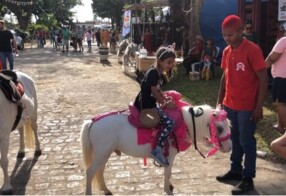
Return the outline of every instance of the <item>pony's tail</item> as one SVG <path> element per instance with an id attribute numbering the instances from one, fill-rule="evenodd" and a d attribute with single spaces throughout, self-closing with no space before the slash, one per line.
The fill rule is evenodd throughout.
<path id="1" fill-rule="evenodd" d="M 85 164 L 85 165 L 87 169 L 90 165 L 93 159 L 92 149 L 89 137 L 89 133 L 90 127 L 92 123 L 92 121 L 88 120 L 90 121 L 85 121 L 82 127 L 81 134 L 81 141 L 83 157 Z"/>
<path id="2" fill-rule="evenodd" d="M 25 141 L 24 139 L 25 145 L 28 148 L 33 148 L 33 147 L 35 144 L 35 139 L 32 127 L 32 123 L 30 118 L 29 120 L 26 121 L 23 126 L 24 128 L 24 135 Z"/>
<path id="3" fill-rule="evenodd" d="M 85 165 L 85 166 L 87 170 L 90 166 L 92 162 L 94 157 L 93 154 L 92 146 L 91 144 L 89 135 L 91 126 L 92 125 L 92 121 L 90 120 L 86 120 L 88 121 L 85 121 L 82 127 L 81 134 L 81 138 L 82 152 Z M 96 188 L 98 187 L 97 175 L 94 175 L 94 177 L 92 181 L 93 187 Z"/>

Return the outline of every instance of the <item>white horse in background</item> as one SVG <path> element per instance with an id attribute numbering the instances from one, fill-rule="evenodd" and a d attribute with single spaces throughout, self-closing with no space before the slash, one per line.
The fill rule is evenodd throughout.
<path id="1" fill-rule="evenodd" d="M 90 195 L 92 194 L 92 182 L 95 188 L 97 180 L 99 189 L 105 193 L 103 194 L 111 194 L 111 191 L 107 187 L 104 180 L 104 172 L 105 166 L 111 154 L 115 151 L 118 156 L 121 152 L 134 157 L 150 157 L 151 147 L 150 143 L 142 145 L 137 144 L 137 128 L 127 122 L 129 114 L 119 113 L 120 114 L 109 115 L 99 119 L 100 120 L 94 122 L 90 120 L 85 122 L 83 125 L 81 133 L 81 140 L 84 160 L 86 167 L 86 187 L 85 194 Z M 218 108 L 214 109 L 207 105 L 193 107 L 185 106 L 181 110 L 183 118 L 187 128 L 186 132 L 188 132 L 186 140 L 191 140 L 193 144 L 200 142 L 205 142 L 207 138 L 217 138 L 217 142 L 211 142 L 216 144 L 216 149 L 213 148 L 211 154 L 218 150 L 222 152 L 228 152 L 231 150 L 230 131 L 230 123 L 226 117 L 226 113 L 225 111 Z M 173 194 L 173 186 L 170 182 L 171 172 L 174 159 L 178 152 L 176 148 L 171 145 L 171 140 L 168 138 L 169 146 L 169 154 L 167 158 L 170 166 L 164 168 L 164 191 L 169 195 Z M 224 112 L 224 118 L 220 115 L 222 111 Z M 209 131 L 211 126 L 213 131 Z"/>
<path id="2" fill-rule="evenodd" d="M 130 41 L 127 39 L 125 39 L 121 41 L 119 45 L 118 52 L 117 50 L 117 55 L 118 63 L 122 63 L 122 57 Z"/>
<path id="3" fill-rule="evenodd" d="M 24 73 L 17 70 L 16 74 L 18 79 L 24 88 L 24 94 L 18 103 L 11 102 L 5 97 L 4 93 L 0 88 L 0 139 L 1 159 L 0 163 L 3 171 L 4 177 L 4 183 L 1 189 L 3 194 L 8 194 L 12 193 L 13 189 L 10 183 L 10 177 L 8 174 L 8 159 L 9 141 L 9 137 L 13 127 L 18 111 L 18 104 L 22 105 L 23 111 L 21 117 L 17 126 L 15 128 L 19 130 L 20 138 L 20 143 L 17 158 L 23 158 L 25 155 L 25 144 L 29 147 L 35 143 L 35 151 L 34 156 L 40 156 L 41 154 L 40 144 L 38 139 L 37 132 L 38 127 L 37 124 L 37 98 L 36 93 L 35 84 L 31 77 Z"/>
<path id="4" fill-rule="evenodd" d="M 124 52 L 123 57 L 123 63 L 122 65 L 125 73 L 129 73 L 131 69 L 131 68 L 135 68 L 136 65 L 135 58 L 136 51 L 139 51 L 139 47 L 141 46 L 136 44 L 132 42 L 131 43 L 130 42 Z"/>

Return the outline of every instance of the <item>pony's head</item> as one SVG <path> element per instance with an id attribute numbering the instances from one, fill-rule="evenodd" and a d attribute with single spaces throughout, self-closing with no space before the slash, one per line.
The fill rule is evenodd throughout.
<path id="1" fill-rule="evenodd" d="M 134 58 L 135 58 L 135 52 L 138 51 L 138 45 L 132 42 L 133 43 L 131 43 L 128 45 L 129 55 Z"/>
<path id="2" fill-rule="evenodd" d="M 215 108 L 217 109 L 212 108 L 208 105 L 202 105 L 200 106 L 188 107 L 190 106 L 183 107 L 182 111 L 184 119 L 188 128 L 189 133 L 195 147 L 197 148 L 196 144 L 201 143 L 209 145 L 212 145 L 213 148 L 204 156 L 207 157 L 212 155 L 219 150 L 222 152 L 230 152 L 232 145 L 230 138 L 230 123 L 227 117 L 227 113 L 219 107 Z"/>

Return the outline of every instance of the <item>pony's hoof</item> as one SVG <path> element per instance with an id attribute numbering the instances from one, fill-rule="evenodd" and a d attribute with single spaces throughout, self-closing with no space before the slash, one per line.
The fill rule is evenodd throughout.
<path id="1" fill-rule="evenodd" d="M 38 157 L 42 155 L 42 151 L 40 150 L 36 150 L 34 154 L 35 157 Z"/>
<path id="2" fill-rule="evenodd" d="M 171 183 L 169 187 L 169 188 L 171 191 L 172 193 L 174 189 L 174 187 Z"/>
<path id="3" fill-rule="evenodd" d="M 7 189 L 9 190 L 2 190 L 1 193 L 3 195 L 13 195 L 13 190 L 11 189 Z"/>
<path id="4" fill-rule="evenodd" d="M 23 159 L 25 156 L 25 152 L 18 152 L 17 157 L 17 159 Z"/>
<path id="5" fill-rule="evenodd" d="M 114 195 L 110 192 L 106 192 L 108 193 L 105 193 L 105 195 Z"/>

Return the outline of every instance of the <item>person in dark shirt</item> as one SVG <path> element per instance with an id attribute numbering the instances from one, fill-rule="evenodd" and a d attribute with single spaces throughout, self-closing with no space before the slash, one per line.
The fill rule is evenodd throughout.
<path id="1" fill-rule="evenodd" d="M 246 20 L 244 23 L 243 38 L 244 36 L 247 40 L 251 41 L 256 44 L 259 44 L 258 38 L 256 34 L 253 29 L 253 24 L 251 20 Z"/>
<path id="2" fill-rule="evenodd" d="M 14 68 L 13 50 L 14 48 L 15 53 L 18 54 L 18 51 L 17 47 L 16 42 L 13 35 L 10 31 L 5 28 L 5 24 L 4 20 L 0 20 L 0 58 L 2 63 L 3 69 L 7 69 L 7 66 L 6 59 L 8 59 L 10 67 L 10 70 L 13 70 Z M 12 46 L 11 44 L 12 42 Z M 13 45 L 13 49 L 12 47 Z"/>
<path id="3" fill-rule="evenodd" d="M 156 56 L 156 61 L 157 59 L 156 65 L 151 67 L 146 73 L 143 78 L 141 82 L 141 90 L 137 96 L 134 105 L 141 111 L 145 109 L 153 109 L 159 114 L 160 118 L 160 124 L 164 125 L 160 133 L 156 146 L 151 152 L 151 156 L 162 166 L 168 166 L 169 164 L 167 158 L 163 154 L 163 147 L 167 141 L 168 137 L 173 130 L 175 126 L 175 121 L 171 118 L 164 112 L 162 108 L 166 108 L 173 109 L 177 107 L 172 100 L 162 94 L 160 87 L 162 82 L 161 80 L 161 76 L 163 72 L 167 72 L 167 73 L 171 71 L 175 64 L 175 58 L 176 56 L 174 50 L 167 47 L 162 47 L 157 50 Z"/>
<path id="4" fill-rule="evenodd" d="M 191 66 L 193 63 L 200 62 L 201 59 L 201 55 L 204 48 L 204 41 L 202 36 L 198 35 L 195 38 L 194 45 L 189 51 L 187 57 L 184 59 L 183 64 L 185 68 L 186 72 L 186 75 L 189 75 L 189 73 L 191 70 Z"/>

